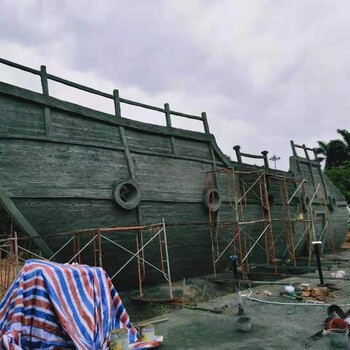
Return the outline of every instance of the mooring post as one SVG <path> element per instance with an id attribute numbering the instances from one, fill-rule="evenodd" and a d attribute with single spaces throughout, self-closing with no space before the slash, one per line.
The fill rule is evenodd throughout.
<path id="1" fill-rule="evenodd" d="M 114 89 L 113 91 L 114 103 L 115 110 L 115 114 L 117 118 L 121 118 L 121 109 L 120 100 L 119 91 L 118 89 Z"/>
<path id="2" fill-rule="evenodd" d="M 235 150 L 236 154 L 236 156 L 238 163 L 242 163 L 242 159 L 241 155 L 240 150 L 241 147 L 238 145 L 237 145 L 232 148 Z"/>
<path id="3" fill-rule="evenodd" d="M 320 241 L 313 241 L 312 244 L 313 245 L 316 258 L 317 262 L 318 271 L 319 275 L 320 283 L 321 286 L 324 285 L 323 275 L 322 270 L 320 258 L 319 246 L 323 243 Z"/>

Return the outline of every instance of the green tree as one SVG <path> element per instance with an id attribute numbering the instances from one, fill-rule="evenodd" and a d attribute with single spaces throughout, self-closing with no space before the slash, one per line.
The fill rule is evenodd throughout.
<path id="1" fill-rule="evenodd" d="M 346 161 L 342 166 L 335 167 L 325 171 L 325 173 L 329 178 L 345 196 L 348 203 L 350 203 L 350 161 Z"/>
<path id="2" fill-rule="evenodd" d="M 343 141 L 346 147 L 347 154 L 348 156 L 349 161 L 350 159 L 350 132 L 344 129 L 337 129 L 338 134 L 340 134 L 343 138 L 344 141 Z"/>
<path id="3" fill-rule="evenodd" d="M 325 156 L 322 160 L 324 159 L 326 160 L 325 165 L 325 171 L 335 167 L 341 166 L 349 159 L 348 155 L 347 148 L 344 142 L 340 140 L 332 140 L 327 143 L 322 141 L 318 141 L 319 146 L 316 150 L 317 154 Z"/>
<path id="4" fill-rule="evenodd" d="M 338 134 L 341 135 L 343 140 L 338 139 L 327 142 L 318 141 L 319 146 L 316 150 L 317 154 L 323 155 L 325 160 L 325 173 L 346 197 L 348 203 L 350 203 L 350 132 L 344 129 L 337 129 Z"/>

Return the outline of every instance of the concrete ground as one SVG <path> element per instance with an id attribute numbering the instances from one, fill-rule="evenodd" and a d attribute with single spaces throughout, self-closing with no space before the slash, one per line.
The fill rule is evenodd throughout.
<path id="1" fill-rule="evenodd" d="M 340 263 L 335 263 L 324 272 L 325 283 L 330 283 L 341 289 L 335 292 L 335 298 L 327 300 L 324 305 L 311 303 L 304 305 L 300 302 L 284 298 L 279 295 L 279 291 L 284 291 L 284 286 L 292 282 L 306 283 L 316 288 L 319 281 L 317 272 L 284 280 L 277 282 L 282 284 L 272 284 L 260 285 L 252 289 L 251 297 L 266 301 L 266 303 L 250 300 L 243 296 L 246 315 L 251 317 L 251 331 L 246 333 L 238 332 L 237 327 L 237 309 L 236 294 L 231 294 L 197 305 L 197 307 L 205 310 L 183 308 L 160 316 L 154 319 L 170 318 L 166 322 L 155 323 L 155 334 L 165 336 L 161 349 L 219 349 L 252 350 L 311 349 L 320 350 L 333 348 L 329 336 L 324 336 L 315 341 L 309 337 L 324 327 L 324 321 L 327 316 L 327 309 L 329 304 L 346 305 L 342 307 L 345 312 L 350 308 L 350 265 L 349 261 L 344 260 Z M 330 273 L 343 269 L 347 273 L 343 279 L 331 278 Z M 342 254 L 341 259 L 350 259 L 350 252 Z M 243 295 L 249 294 L 250 290 L 242 290 Z M 264 291 L 272 292 L 271 296 L 264 295 Z M 285 305 L 273 304 L 273 302 L 285 303 Z M 213 313 L 218 311 L 223 313 Z"/>

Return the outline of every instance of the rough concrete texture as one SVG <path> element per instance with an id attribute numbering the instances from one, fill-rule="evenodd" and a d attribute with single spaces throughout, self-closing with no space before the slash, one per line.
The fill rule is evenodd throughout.
<path id="1" fill-rule="evenodd" d="M 335 293 L 335 298 L 327 300 L 324 304 L 312 304 L 302 306 L 296 301 L 281 297 L 279 292 L 284 290 L 284 282 L 286 286 L 291 282 L 298 282 L 307 283 L 316 289 L 319 282 L 317 272 L 291 278 L 281 281 L 283 285 L 277 284 L 269 284 L 253 287 L 251 296 L 269 302 L 280 302 L 289 303 L 285 305 L 277 305 L 248 300 L 243 296 L 246 314 L 251 317 L 251 331 L 243 334 L 237 330 L 237 309 L 236 294 L 231 294 L 197 305 L 202 308 L 222 312 L 218 314 L 208 311 L 189 309 L 180 309 L 168 314 L 161 315 L 158 319 L 170 318 L 167 322 L 155 323 L 155 335 L 164 335 L 163 349 L 238 349 L 246 350 L 297 349 L 314 349 L 320 350 L 333 348 L 329 336 L 324 336 L 315 341 L 309 337 L 324 327 L 324 321 L 327 316 L 327 309 L 329 304 L 346 305 L 342 307 L 345 312 L 350 308 L 350 265 L 349 260 L 344 260 L 340 263 L 336 262 L 330 264 L 323 260 L 325 283 L 330 283 L 339 288 Z M 343 269 L 346 273 L 345 278 L 341 279 L 331 278 L 331 273 Z M 341 259 L 350 259 L 350 252 L 341 254 Z M 274 294 L 270 296 L 263 294 L 266 290 Z M 242 290 L 242 294 L 248 294 L 250 290 Z"/>

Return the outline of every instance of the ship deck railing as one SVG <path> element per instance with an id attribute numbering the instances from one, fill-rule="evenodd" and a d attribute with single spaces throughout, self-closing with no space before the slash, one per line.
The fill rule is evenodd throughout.
<path id="1" fill-rule="evenodd" d="M 169 104 L 165 102 L 164 107 L 158 107 L 127 99 L 119 97 L 119 89 L 114 89 L 112 94 L 108 93 L 80 84 L 71 81 L 52 74 L 47 73 L 46 65 L 41 65 L 40 70 L 35 69 L 7 60 L 0 57 L 0 63 L 41 77 L 42 94 L 49 96 L 49 90 L 48 81 L 51 80 L 68 86 L 83 91 L 109 99 L 113 99 L 114 103 L 115 114 L 117 118 L 121 118 L 121 104 L 125 104 L 150 110 L 162 113 L 165 115 L 166 127 L 171 128 L 172 124 L 171 116 L 176 116 L 199 121 L 203 123 L 204 132 L 210 135 L 206 112 L 202 112 L 200 116 L 183 113 L 171 110 Z"/>

